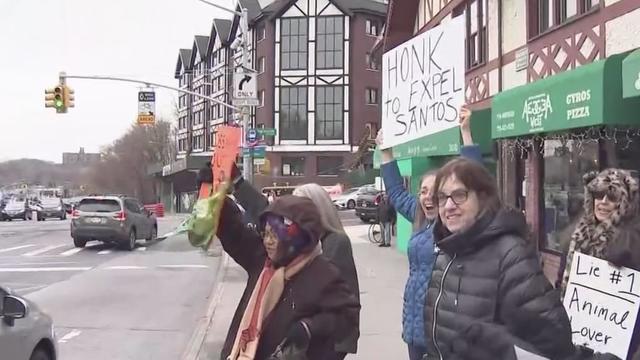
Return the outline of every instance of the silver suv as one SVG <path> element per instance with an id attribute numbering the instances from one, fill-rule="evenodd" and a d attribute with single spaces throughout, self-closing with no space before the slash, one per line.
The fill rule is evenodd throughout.
<path id="1" fill-rule="evenodd" d="M 57 360 L 52 320 L 49 316 L 41 311 L 36 305 L 25 299 L 17 296 L 9 290 L 0 287 L 0 354 L 1 359 L 22 360 Z"/>
<path id="2" fill-rule="evenodd" d="M 117 196 L 95 196 L 82 199 L 73 210 L 71 224 L 71 236 L 76 247 L 84 247 L 88 241 L 95 240 L 107 243 L 117 243 L 130 251 L 134 249 L 137 239 L 153 240 L 157 238 L 157 220 L 154 214 L 144 208 L 137 199 Z"/>

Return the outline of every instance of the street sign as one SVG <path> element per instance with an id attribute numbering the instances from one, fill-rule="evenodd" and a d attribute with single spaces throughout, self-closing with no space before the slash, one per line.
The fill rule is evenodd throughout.
<path id="1" fill-rule="evenodd" d="M 255 142 L 256 142 L 258 136 L 258 132 L 256 129 L 252 128 L 251 128 L 247 130 L 247 141 L 252 143 Z"/>
<path id="2" fill-rule="evenodd" d="M 274 128 L 258 128 L 257 131 L 258 134 L 262 136 L 275 136 L 276 134 L 276 129 Z"/>
<path id="3" fill-rule="evenodd" d="M 260 104 L 257 91 L 257 73 L 243 71 L 234 73 L 233 78 L 234 87 L 233 88 L 232 104 L 236 106 L 257 106 Z"/>
<path id="4" fill-rule="evenodd" d="M 264 158 L 255 158 L 254 156 L 254 165 L 265 165 L 266 163 L 266 159 Z"/>
<path id="5" fill-rule="evenodd" d="M 252 149 L 253 149 L 253 157 L 256 158 L 264 158 L 266 155 L 266 146 L 256 146 L 258 147 L 248 148 L 243 148 L 243 156 L 249 155 Z"/>
<path id="6" fill-rule="evenodd" d="M 151 91 L 140 91 L 138 94 L 138 121 L 137 121 L 139 125 L 151 125 L 155 123 L 155 92 Z"/>

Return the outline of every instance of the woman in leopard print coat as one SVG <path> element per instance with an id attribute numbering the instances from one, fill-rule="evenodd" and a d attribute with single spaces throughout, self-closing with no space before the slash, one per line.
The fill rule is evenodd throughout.
<path id="1" fill-rule="evenodd" d="M 568 279 L 574 252 L 578 251 L 584 254 L 606 260 L 615 265 L 640 270 L 640 195 L 638 182 L 628 171 L 611 168 L 598 173 L 591 172 L 584 175 L 583 179 L 585 184 L 584 213 L 571 237 L 561 289 L 564 295 Z M 630 355 L 634 353 L 638 347 L 640 340 L 637 334 L 632 339 Z M 640 320 L 636 325 L 636 333 L 640 332 Z"/>

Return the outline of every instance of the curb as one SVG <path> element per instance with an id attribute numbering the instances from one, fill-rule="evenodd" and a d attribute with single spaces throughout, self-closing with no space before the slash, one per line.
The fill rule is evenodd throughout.
<path id="1" fill-rule="evenodd" d="M 199 359 L 205 339 L 214 317 L 216 309 L 222 298 L 224 287 L 224 279 L 228 266 L 229 258 L 227 254 L 223 252 L 223 259 L 221 259 L 216 276 L 216 283 L 209 297 L 211 299 L 206 313 L 199 321 L 184 352 L 180 359 L 183 360 L 195 360 Z"/>

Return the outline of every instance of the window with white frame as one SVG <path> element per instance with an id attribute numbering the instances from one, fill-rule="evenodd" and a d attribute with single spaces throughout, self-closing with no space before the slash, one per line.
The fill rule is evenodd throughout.
<path id="1" fill-rule="evenodd" d="M 339 175 L 342 170 L 343 166 L 343 157 L 339 156 L 317 156 L 317 176 L 335 176 Z"/>
<path id="2" fill-rule="evenodd" d="M 374 88 L 367 88 L 366 91 L 366 103 L 370 105 L 377 105 L 379 100 L 378 97 L 378 90 Z"/>
<path id="3" fill-rule="evenodd" d="M 281 40 L 280 38 L 281 68 L 284 70 L 298 70 L 307 68 L 308 52 L 308 23 L 307 18 L 284 18 L 280 20 L 281 22 Z"/>
<path id="4" fill-rule="evenodd" d="M 281 140 L 303 140 L 307 139 L 307 129 L 308 125 L 307 116 L 307 87 L 281 87 L 280 92 L 279 127 Z"/>
<path id="5" fill-rule="evenodd" d="M 367 52 L 366 55 L 366 61 L 367 69 L 372 70 L 379 70 L 379 65 L 375 57 L 369 52 Z"/>
<path id="6" fill-rule="evenodd" d="M 264 24 L 259 24 L 256 29 L 257 42 L 262 40 L 265 39 L 266 35 L 266 29 Z"/>
<path id="7" fill-rule="evenodd" d="M 365 25 L 366 29 L 366 34 L 369 35 L 374 36 L 378 36 L 379 34 L 379 28 L 380 26 L 378 22 L 374 20 L 368 19 L 367 18 Z"/>
<path id="8" fill-rule="evenodd" d="M 264 73 L 266 68 L 266 61 L 265 57 L 260 57 L 258 60 L 258 65 L 257 69 L 259 73 Z"/>
<path id="9" fill-rule="evenodd" d="M 316 65 L 318 69 L 342 68 L 344 56 L 343 54 L 344 44 L 344 20 L 342 16 L 327 16 L 325 17 L 316 17 L 316 24 L 317 33 L 316 38 Z"/>
<path id="10" fill-rule="evenodd" d="M 315 136 L 317 140 L 338 140 L 343 138 L 344 129 L 343 100 L 343 86 L 320 86 L 315 88 L 316 99 L 315 126 Z"/>

